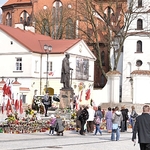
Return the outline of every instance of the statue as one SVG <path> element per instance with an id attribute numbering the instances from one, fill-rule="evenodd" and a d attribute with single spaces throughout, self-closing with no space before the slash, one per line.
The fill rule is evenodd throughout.
<path id="1" fill-rule="evenodd" d="M 67 88 L 65 89 L 71 88 L 70 81 L 70 70 L 74 70 L 71 68 L 70 67 L 69 61 L 70 55 L 68 54 L 66 54 L 64 59 L 62 61 L 61 78 L 61 81 L 59 82 L 63 83 L 63 88 Z"/>

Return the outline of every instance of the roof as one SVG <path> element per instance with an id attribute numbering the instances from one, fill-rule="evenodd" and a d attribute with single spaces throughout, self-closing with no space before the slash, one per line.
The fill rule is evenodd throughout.
<path id="1" fill-rule="evenodd" d="M 20 29 L 21 28 L 15 28 L 7 26 L 0 24 L 0 30 L 4 31 L 7 34 L 13 38 L 27 48 L 29 51 L 42 54 L 42 53 L 44 54 L 45 52 L 43 48 L 45 44 L 53 46 L 52 47 L 52 51 L 50 52 L 55 54 L 62 53 L 63 53 L 67 51 L 70 48 L 80 41 L 80 39 L 70 40 L 55 40 L 48 36 L 43 35 Z"/>
<path id="2" fill-rule="evenodd" d="M 150 75 L 150 71 L 148 70 L 135 70 L 130 74 L 135 75 Z"/>
<path id="3" fill-rule="evenodd" d="M 31 0 L 9 0 L 2 6 L 6 6 L 14 4 L 18 4 L 27 3 L 31 3 Z"/>

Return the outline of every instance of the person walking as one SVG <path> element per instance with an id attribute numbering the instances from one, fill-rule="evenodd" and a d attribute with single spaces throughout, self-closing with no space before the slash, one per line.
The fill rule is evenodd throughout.
<path id="1" fill-rule="evenodd" d="M 106 128 L 108 133 L 111 133 L 112 131 L 112 112 L 110 107 L 108 107 L 108 111 L 107 111 L 105 116 L 106 124 Z"/>
<path id="2" fill-rule="evenodd" d="M 121 122 L 121 132 L 125 132 L 127 129 L 127 123 L 128 117 L 128 113 L 124 106 L 122 106 L 121 109 L 121 111 L 123 119 Z"/>
<path id="3" fill-rule="evenodd" d="M 120 128 L 119 130 L 121 123 L 121 122 L 123 119 L 121 111 L 120 111 L 118 106 L 116 106 L 115 109 L 115 111 L 112 116 L 112 127 L 111 140 L 114 141 L 118 141 L 120 137 Z M 115 139 L 115 135 L 116 133 L 116 137 Z"/>
<path id="4" fill-rule="evenodd" d="M 87 106 L 83 106 L 83 110 L 81 111 L 81 115 L 80 113 L 79 119 L 81 123 L 81 128 L 80 133 L 81 135 L 85 135 L 85 128 L 84 130 L 85 124 L 86 122 L 89 117 L 89 114 L 87 110 Z"/>
<path id="5" fill-rule="evenodd" d="M 103 117 L 102 111 L 101 110 L 101 106 L 98 106 L 98 110 L 95 112 L 95 116 L 93 116 L 97 119 L 95 120 L 99 120 L 96 118 L 99 117 L 100 122 L 98 121 L 99 122 L 95 122 L 95 125 L 96 127 L 94 135 L 96 135 L 98 131 L 100 134 L 101 135 L 102 135 L 102 131 L 100 129 L 100 124 L 101 120 Z"/>
<path id="6" fill-rule="evenodd" d="M 130 116 L 130 121 L 132 129 L 132 133 L 134 128 L 134 127 L 136 119 L 136 118 L 138 115 L 136 111 L 134 106 L 131 107 L 132 110 Z"/>
<path id="7" fill-rule="evenodd" d="M 138 132 L 138 142 L 140 146 L 140 150 L 150 150 L 150 109 L 149 105 L 144 105 L 143 108 L 143 113 L 136 118 L 136 120 L 133 131 L 132 137 L 132 141 L 135 142 L 136 140 L 136 135 Z"/>
<path id="8" fill-rule="evenodd" d="M 48 117 L 47 113 L 48 109 L 48 108 L 50 105 L 50 99 L 49 92 L 47 90 L 46 93 L 43 98 L 44 102 L 43 101 L 45 108 L 45 117 Z"/>
<path id="9" fill-rule="evenodd" d="M 89 105 L 87 110 L 89 114 L 89 117 L 87 121 L 87 132 L 92 133 L 94 132 L 94 119 L 95 111 L 91 105 Z"/>

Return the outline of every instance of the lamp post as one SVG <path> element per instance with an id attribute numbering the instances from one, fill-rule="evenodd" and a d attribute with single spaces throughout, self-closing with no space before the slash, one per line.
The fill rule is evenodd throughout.
<path id="1" fill-rule="evenodd" d="M 48 66 L 49 68 L 48 61 L 48 56 L 49 54 L 52 50 L 52 46 L 48 45 L 45 44 L 44 47 L 44 49 L 47 55 L 47 59 L 46 68 L 46 89 L 45 93 L 47 91 L 48 83 Z"/>

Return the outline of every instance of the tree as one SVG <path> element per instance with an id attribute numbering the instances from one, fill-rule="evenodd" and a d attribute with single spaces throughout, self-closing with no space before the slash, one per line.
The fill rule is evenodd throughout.
<path id="1" fill-rule="evenodd" d="M 62 4 L 62 3 L 58 1 L 54 2 L 52 9 L 47 8 L 45 9 L 40 10 L 34 15 L 35 27 L 36 31 L 42 34 L 47 35 L 53 38 L 54 39 L 60 39 L 64 38 L 71 39 L 75 37 L 74 26 L 73 20 L 72 20 L 71 16 L 72 16 L 68 7 L 69 6 L 63 5 Z"/>
<path id="2" fill-rule="evenodd" d="M 91 48 L 94 54 L 96 55 L 97 59 L 96 64 L 95 66 L 100 69 L 101 74 L 102 72 L 102 77 L 104 77 L 107 79 L 106 73 L 111 70 L 116 70 L 117 68 L 120 56 L 123 49 L 123 45 L 125 40 L 128 36 L 130 34 L 128 34 L 131 29 L 130 24 L 137 18 L 138 14 L 139 8 L 135 7 L 135 2 L 134 0 L 130 0 L 130 4 L 125 1 L 127 0 L 81 0 L 79 1 L 78 2 L 77 13 L 77 17 L 80 22 L 78 29 L 80 33 L 79 37 L 85 39 L 87 43 Z M 105 60 L 108 59 L 108 68 L 106 71 L 106 67 L 104 67 L 104 51 L 106 55 Z"/>

